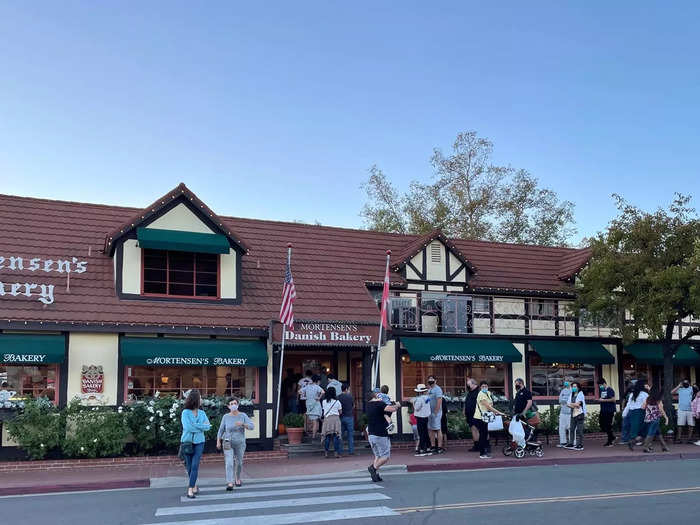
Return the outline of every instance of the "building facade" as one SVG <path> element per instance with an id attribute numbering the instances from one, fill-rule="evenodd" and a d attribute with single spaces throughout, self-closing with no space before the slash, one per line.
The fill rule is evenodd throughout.
<path id="1" fill-rule="evenodd" d="M 448 239 L 439 230 L 423 237 L 219 216 L 182 184 L 144 209 L 0 196 L 0 376 L 18 395 L 45 395 L 62 405 L 77 396 L 86 404 L 120 405 L 158 393 L 178 396 L 195 387 L 205 395 L 239 396 L 252 406 L 255 429 L 248 434 L 251 448 L 271 448 L 276 433 L 277 385 L 282 384 L 280 413 L 295 409 L 295 379 L 307 370 L 331 372 L 350 386 L 361 412 L 378 341 L 378 300 L 381 293 L 386 249 L 391 250 L 391 328 L 379 346 L 379 381 L 389 386 L 391 397 L 405 402 L 429 374 L 436 375 L 448 399 L 458 401 L 465 393 L 467 377 L 488 379 L 494 392 L 511 398 L 514 378 L 525 378 L 540 406 L 555 403 L 565 375 L 581 380 L 589 405 L 595 406 L 601 377 L 620 391 L 628 380 L 643 375 L 660 385 L 660 349 L 643 341 L 626 348 L 605 328 L 569 313 L 575 279 L 590 257 L 588 250 L 518 245 Z M 298 296 L 295 306 L 295 324 L 286 330 L 284 362 L 280 363 L 282 328 L 278 320 L 287 244 L 293 243 L 292 267 Z M 676 375 L 695 381 L 700 359 L 689 346 L 677 353 Z M 395 433 L 410 434 L 407 409 L 403 408 Z M 688 320 L 679 327 L 679 335 L 699 322 Z M 3 429 L 2 446 L 13 446 Z"/>

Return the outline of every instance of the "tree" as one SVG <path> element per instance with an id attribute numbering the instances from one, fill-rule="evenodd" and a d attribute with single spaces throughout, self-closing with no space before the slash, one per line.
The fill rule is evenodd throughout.
<path id="1" fill-rule="evenodd" d="M 608 319 L 616 335 L 620 335 L 626 345 L 643 335 L 662 344 L 664 375 L 664 404 L 668 407 L 672 405 L 673 371 L 673 357 L 681 345 L 700 333 L 697 328 L 689 330 L 681 337 L 675 337 L 679 322 L 690 316 L 698 317 L 700 313 L 700 223 L 694 209 L 689 205 L 691 198 L 677 193 L 668 210 L 660 208 L 653 213 L 649 213 L 627 203 L 622 197 L 615 195 L 619 212 L 617 217 L 611 221 L 606 231 L 591 239 L 592 257 L 589 264 L 581 273 L 576 285 L 577 296 L 574 307 L 577 314 L 583 309 L 594 317 Z"/>
<path id="2" fill-rule="evenodd" d="M 398 192 L 380 169 L 376 165 L 369 169 L 370 177 L 364 186 L 368 200 L 361 212 L 369 229 L 388 232 L 423 234 L 440 227 L 448 236 L 471 239 L 551 245 L 563 245 L 575 231 L 573 227 L 573 203 L 560 200 L 552 190 L 540 188 L 537 179 L 524 170 L 516 170 L 509 166 L 496 166 L 490 162 L 494 145 L 487 139 L 479 137 L 475 131 L 458 134 L 448 155 L 435 148 L 430 161 L 434 171 L 433 181 L 428 183 L 413 181 L 404 195 Z"/>

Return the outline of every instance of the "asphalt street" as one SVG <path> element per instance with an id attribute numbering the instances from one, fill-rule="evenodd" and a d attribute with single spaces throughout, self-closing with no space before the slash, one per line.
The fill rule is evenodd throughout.
<path id="1" fill-rule="evenodd" d="M 386 473 L 382 483 L 372 484 L 368 475 L 355 474 L 334 478 L 308 478 L 250 481 L 232 493 L 225 492 L 221 485 L 202 485 L 200 495 L 195 501 L 184 498 L 184 489 L 178 487 L 117 490 L 0 498 L 0 524 L 42 525 L 48 523 L 79 525 L 143 525 L 150 524 L 195 525 L 224 525 L 243 520 L 244 525 L 331 522 L 343 525 L 363 520 L 364 524 L 459 524 L 469 522 L 503 524 L 517 521 L 522 524 L 582 520 L 620 525 L 694 519 L 700 509 L 700 460 L 667 461 L 536 467 L 421 473 Z"/>

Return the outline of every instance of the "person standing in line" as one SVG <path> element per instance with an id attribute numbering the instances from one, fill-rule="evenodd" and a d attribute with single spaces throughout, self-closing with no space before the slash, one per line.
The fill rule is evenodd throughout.
<path id="1" fill-rule="evenodd" d="M 613 432 L 613 422 L 616 411 L 615 390 L 608 386 L 606 380 L 602 377 L 599 382 L 600 394 L 600 412 L 599 417 L 601 430 L 607 433 L 607 440 L 604 446 L 607 447 L 614 446 L 615 442 L 615 436 Z"/>
<path id="2" fill-rule="evenodd" d="M 0 404 L 4 403 L 10 400 L 17 393 L 9 390 L 9 386 L 7 381 L 3 381 L 0 387 Z"/>
<path id="3" fill-rule="evenodd" d="M 628 414 L 623 413 L 623 434 L 622 439 L 632 451 L 642 430 L 643 422 L 645 414 L 643 407 L 648 395 L 649 386 L 644 381 L 640 379 L 634 385 L 633 389 L 628 398 L 625 410 Z"/>
<path id="4" fill-rule="evenodd" d="M 570 439 L 571 413 L 571 409 L 568 405 L 571 397 L 570 378 L 566 377 L 563 383 L 563 387 L 560 392 L 559 397 L 560 410 L 559 421 L 559 441 L 558 448 L 563 448 L 570 442 L 574 439 Z"/>
<path id="5" fill-rule="evenodd" d="M 241 475 L 243 461 L 246 445 L 245 430 L 254 430 L 254 424 L 247 414 L 239 411 L 240 400 L 233 396 L 228 403 L 229 412 L 223 416 L 218 430 L 216 448 L 221 451 L 223 445 L 223 450 L 225 461 L 225 469 L 227 482 L 226 491 L 232 491 L 235 483 L 236 488 L 242 486 Z"/>
<path id="6" fill-rule="evenodd" d="M 308 384 L 304 389 L 306 400 L 306 412 L 312 440 L 316 438 L 316 436 L 319 431 L 319 421 L 322 415 L 322 410 L 321 399 L 325 392 L 319 385 L 320 379 L 319 375 L 312 375 L 312 383 Z"/>
<path id="7" fill-rule="evenodd" d="M 581 389 L 580 383 L 575 381 L 571 386 L 571 397 L 568 405 L 572 411 L 571 415 L 570 436 L 570 440 L 564 448 L 572 450 L 584 451 L 583 441 L 585 417 L 587 413 L 587 409 L 585 401 L 585 397 Z"/>
<path id="8" fill-rule="evenodd" d="M 322 434 L 322 438 L 324 441 L 324 456 L 328 458 L 330 442 L 333 438 L 335 458 L 340 458 L 340 452 L 341 446 L 340 442 L 341 426 L 340 417 L 342 413 L 341 404 L 336 397 L 335 387 L 330 386 L 326 392 L 322 404 L 323 417 Z"/>
<path id="9" fill-rule="evenodd" d="M 397 406 L 393 404 L 388 405 L 379 397 L 378 393 L 372 392 L 366 408 L 368 423 L 369 442 L 374 456 L 374 461 L 368 468 L 372 481 L 375 482 L 383 481 L 379 473 L 379 469 L 388 462 L 390 458 L 391 444 L 386 426 L 385 416 L 390 415 L 397 410 Z"/>
<path id="10" fill-rule="evenodd" d="M 339 396 L 342 390 L 342 385 L 340 381 L 336 378 L 334 374 L 328 372 L 328 381 L 327 386 L 323 388 L 327 391 L 331 387 L 335 388 L 336 396 Z"/>
<path id="11" fill-rule="evenodd" d="M 652 392 L 644 402 L 644 406 L 645 414 L 644 421 L 647 425 L 647 430 L 645 439 L 643 445 L 643 452 L 648 453 L 653 452 L 652 443 L 655 437 L 658 437 L 664 452 L 669 450 L 664 440 L 660 427 L 660 421 L 663 416 L 667 427 L 669 423 L 668 417 L 664 409 L 663 402 L 658 394 Z"/>
<path id="12" fill-rule="evenodd" d="M 188 449 L 191 444 L 191 453 L 183 452 L 185 465 L 189 478 L 187 497 L 193 499 L 199 491 L 197 485 L 198 471 L 200 462 L 204 449 L 205 437 L 204 433 L 210 429 L 211 425 L 205 412 L 200 409 L 201 401 L 201 397 L 199 391 L 195 389 L 190 391 L 186 398 L 181 416 L 182 431 L 181 440 L 181 449 Z"/>
<path id="13" fill-rule="evenodd" d="M 473 378 L 468 378 L 467 383 L 468 393 L 465 400 L 465 413 L 466 421 L 471 430 L 471 433 L 473 441 L 473 447 L 467 450 L 471 452 L 476 452 L 480 451 L 478 443 L 479 441 L 479 429 L 474 417 L 476 409 L 477 398 L 480 392 L 478 382 Z"/>
<path id="14" fill-rule="evenodd" d="M 432 447 L 433 454 L 441 454 L 445 452 L 442 446 L 442 437 L 441 424 L 443 405 L 443 391 L 437 384 L 435 376 L 431 375 L 428 378 L 431 413 L 429 417 L 428 425 Z"/>
<path id="15" fill-rule="evenodd" d="M 431 412 L 430 404 L 430 400 L 426 393 L 428 390 L 425 385 L 421 383 L 414 389 L 417 395 L 412 399 L 419 437 L 419 443 L 417 456 L 425 456 L 430 455 L 430 440 L 428 427 L 428 423 Z"/>
<path id="16" fill-rule="evenodd" d="M 490 415 L 495 414 L 506 416 L 503 413 L 495 409 L 493 405 L 493 399 L 489 391 L 487 381 L 483 380 L 479 384 L 480 391 L 477 397 L 476 408 L 473 418 L 478 428 L 479 436 L 478 446 L 479 444 L 480 459 L 492 459 L 488 433 L 488 422 Z"/>
<path id="17" fill-rule="evenodd" d="M 678 409 L 677 420 L 678 432 L 677 441 L 682 444 L 683 440 L 684 427 L 688 427 L 688 434 L 686 440 L 687 444 L 695 442 L 692 438 L 694 432 L 695 422 L 692 411 L 691 405 L 693 397 L 693 389 L 690 384 L 690 380 L 686 378 L 670 392 L 678 395 Z"/>
<path id="18" fill-rule="evenodd" d="M 309 424 L 306 413 L 306 398 L 305 387 L 312 383 L 312 374 L 311 370 L 306 370 L 305 376 L 301 378 L 298 382 L 297 386 L 298 390 L 298 401 L 297 405 L 299 413 L 304 414 L 304 422 L 305 432 L 308 432 Z"/>
<path id="19" fill-rule="evenodd" d="M 521 378 L 517 378 L 514 382 L 516 393 L 513 408 L 514 416 L 519 415 L 523 421 L 528 421 L 526 415 L 532 406 L 533 405 L 532 394 L 525 386 L 525 381 Z"/>
<path id="20" fill-rule="evenodd" d="M 341 405 L 341 431 L 340 454 L 343 455 L 343 445 L 342 438 L 344 433 L 347 433 L 348 453 L 350 456 L 354 455 L 354 399 L 347 383 L 342 383 L 341 388 L 342 392 L 337 398 Z"/>

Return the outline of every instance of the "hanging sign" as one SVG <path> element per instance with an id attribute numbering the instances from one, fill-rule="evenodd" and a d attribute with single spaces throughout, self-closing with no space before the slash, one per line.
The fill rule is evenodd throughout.
<path id="1" fill-rule="evenodd" d="M 285 344 L 344 346 L 365 346 L 376 345 L 378 334 L 378 325 L 365 325 L 349 322 L 299 322 L 294 323 L 293 327 L 287 327 L 285 334 Z M 282 327 L 281 323 L 274 323 L 273 328 L 273 340 L 276 344 L 282 341 Z"/>
<path id="2" fill-rule="evenodd" d="M 82 394 L 102 394 L 104 391 L 104 375 L 103 366 L 89 365 L 83 365 L 81 373 L 81 390 Z"/>

